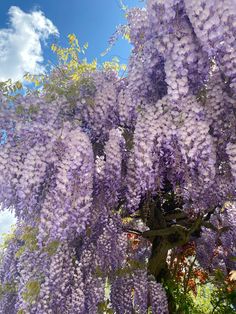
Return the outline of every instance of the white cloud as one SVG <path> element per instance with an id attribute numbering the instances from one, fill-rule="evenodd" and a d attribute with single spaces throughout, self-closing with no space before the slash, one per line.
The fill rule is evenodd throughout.
<path id="1" fill-rule="evenodd" d="M 3 239 L 3 234 L 10 232 L 11 228 L 12 225 L 16 223 L 16 219 L 13 213 L 12 213 L 8 210 L 1 211 L 1 205 L 0 203 L 0 245 Z"/>
<path id="2" fill-rule="evenodd" d="M 45 69 L 43 65 L 43 54 L 41 42 L 45 42 L 51 34 L 59 34 L 57 29 L 49 19 L 45 17 L 44 13 L 41 11 L 34 11 L 31 13 L 24 13 L 19 7 L 11 6 L 8 12 L 10 19 L 9 27 L 5 29 L 0 29 L 0 81 L 6 80 L 10 78 L 13 80 L 21 79 L 26 71 L 35 74 L 42 73 Z"/>

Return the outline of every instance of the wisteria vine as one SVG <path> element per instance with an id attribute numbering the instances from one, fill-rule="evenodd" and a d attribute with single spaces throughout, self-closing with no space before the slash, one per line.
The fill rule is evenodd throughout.
<path id="1" fill-rule="evenodd" d="M 1 291 L 0 300 L 0 312 L 6 314 L 88 314 L 105 313 L 105 309 L 118 314 L 147 313 L 148 309 L 161 314 L 168 313 L 168 297 L 163 286 L 168 276 L 168 252 L 194 241 L 198 263 L 207 271 L 219 268 L 226 274 L 235 267 L 236 244 L 236 109 L 236 4 L 235 0 L 147 0 L 146 8 L 127 11 L 128 26 L 121 29 L 127 32 L 133 48 L 129 59 L 127 76 L 122 78 L 113 70 L 108 68 L 82 72 L 80 83 L 72 100 L 63 95 L 52 95 L 45 89 L 41 93 L 15 97 L 13 106 L 5 95 L 0 93 L 0 202 L 3 208 L 9 208 L 14 211 L 17 219 L 16 229 L 2 255 L 0 266 Z M 61 73 L 54 71 L 50 79 L 60 78 Z"/>

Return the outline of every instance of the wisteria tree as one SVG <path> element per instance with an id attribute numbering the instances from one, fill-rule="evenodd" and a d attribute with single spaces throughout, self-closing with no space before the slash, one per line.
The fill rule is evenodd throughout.
<path id="1" fill-rule="evenodd" d="M 178 277 L 183 288 L 182 304 L 187 297 L 193 269 L 201 280 L 217 272 L 226 276 L 235 269 L 236 241 L 236 73 L 236 0 L 147 0 L 146 8 L 127 11 L 128 24 L 118 29 L 133 45 L 126 76 L 121 77 L 117 62 L 108 62 L 99 68 L 94 61 L 90 64 L 79 59 L 80 48 L 74 35 L 69 36 L 71 47 L 65 50 L 53 45 L 60 58 L 60 64 L 48 76 L 44 76 L 42 91 L 11 97 L 2 91 L 0 95 L 0 200 L 2 207 L 13 210 L 17 218 L 17 225 L 2 253 L 0 272 L 0 314 L 85 314 L 108 313 L 126 314 L 139 313 L 203 313 L 178 309 L 173 286 L 178 284 Z M 225 311 L 217 312 L 223 301 L 213 308 L 213 313 L 232 313 L 229 306 Z M 184 265 L 181 278 L 179 263 Z"/>

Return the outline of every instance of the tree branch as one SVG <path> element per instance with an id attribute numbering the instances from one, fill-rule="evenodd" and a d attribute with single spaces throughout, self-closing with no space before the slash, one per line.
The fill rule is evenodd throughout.
<path id="1" fill-rule="evenodd" d="M 178 233 L 182 235 L 187 235 L 189 231 L 186 227 L 179 225 L 172 225 L 172 226 L 165 228 L 156 230 L 152 230 L 144 231 L 142 234 L 143 237 L 148 239 L 153 238 L 158 236 L 162 237 L 166 237 L 175 233 Z"/>

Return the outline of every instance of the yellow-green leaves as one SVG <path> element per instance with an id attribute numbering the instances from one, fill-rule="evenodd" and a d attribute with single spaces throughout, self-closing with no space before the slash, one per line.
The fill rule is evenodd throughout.
<path id="1" fill-rule="evenodd" d="M 5 295 L 13 294 L 17 292 L 17 286 L 15 282 L 8 282 L 4 284 L 0 284 L 0 301 L 1 299 Z"/>
<path id="2" fill-rule="evenodd" d="M 97 62 L 98 61 L 94 60 L 90 63 L 87 63 L 87 61 L 88 60 L 84 59 L 80 62 L 82 63 L 76 63 L 73 59 L 68 65 L 68 71 L 69 69 L 70 76 L 73 81 L 78 82 L 82 79 L 84 78 L 81 76 L 85 73 L 87 73 L 95 71 L 97 67 Z"/>
<path id="3" fill-rule="evenodd" d="M 18 250 L 15 255 L 18 258 L 24 253 L 26 249 L 31 250 L 29 251 L 34 251 L 39 249 L 38 245 L 37 236 L 38 230 L 39 229 L 28 226 L 26 228 L 25 226 L 24 233 L 20 236 L 20 240 L 23 240 L 24 242 L 24 243 Z"/>
<path id="4" fill-rule="evenodd" d="M 25 81 L 32 83 L 37 87 L 41 86 L 46 80 L 46 75 L 42 74 L 38 75 L 34 75 L 29 73 L 25 73 L 24 78 Z"/>
<path id="5" fill-rule="evenodd" d="M 47 252 L 49 256 L 51 256 L 55 254 L 56 254 L 58 248 L 60 244 L 60 242 L 58 241 L 54 241 L 50 242 L 44 249 L 46 253 Z"/>
<path id="6" fill-rule="evenodd" d="M 81 47 L 83 48 L 80 47 L 79 42 L 75 34 L 70 34 L 66 37 L 68 37 L 68 41 L 69 47 L 65 48 L 60 47 L 59 45 L 53 44 L 51 46 L 51 50 L 56 53 L 59 61 L 59 63 L 61 63 L 68 66 L 70 69 L 74 68 L 78 66 L 80 62 L 79 53 L 81 53 L 85 54 L 85 50 L 89 47 L 87 42 Z"/>
<path id="7" fill-rule="evenodd" d="M 128 30 L 124 33 L 123 38 L 124 39 L 128 41 L 129 43 L 130 41 L 130 31 L 127 29 Z"/>
<path id="8" fill-rule="evenodd" d="M 30 105 L 29 108 L 26 109 L 23 105 L 19 105 L 16 107 L 16 111 L 15 111 L 17 115 L 27 114 L 29 117 L 33 115 L 38 113 L 39 109 L 38 106 L 34 105 Z"/>
<path id="9" fill-rule="evenodd" d="M 13 224 L 11 227 L 11 232 L 3 234 L 2 237 L 3 240 L 1 244 L 0 245 L 0 250 L 2 250 L 8 247 L 8 246 L 10 242 L 15 240 L 16 238 L 15 231 L 15 227 Z"/>
<path id="10" fill-rule="evenodd" d="M 37 238 L 38 230 L 39 229 L 28 226 L 26 226 L 24 231 L 25 231 L 21 237 L 21 238 L 25 243 L 25 244 L 30 250 L 34 250 L 38 249 L 38 243 Z"/>
<path id="11" fill-rule="evenodd" d="M 80 52 L 79 42 L 78 44 L 78 39 L 77 39 L 75 34 L 70 34 L 68 35 L 69 43 L 72 47 L 78 47 L 79 49 Z"/>
<path id="12" fill-rule="evenodd" d="M 103 277 L 104 273 L 103 272 L 99 266 L 97 266 L 95 270 L 95 275 L 98 277 Z"/>
<path id="13" fill-rule="evenodd" d="M 39 110 L 38 106 L 32 105 L 30 105 L 29 110 L 28 109 L 29 114 L 37 114 Z"/>
<path id="14" fill-rule="evenodd" d="M 56 52 L 57 50 L 57 46 L 54 44 L 52 44 L 51 47 L 52 52 Z"/>
<path id="15" fill-rule="evenodd" d="M 33 281 L 28 281 L 26 285 L 26 290 L 27 291 L 23 292 L 22 296 L 24 300 L 25 301 L 29 303 L 30 303 L 34 302 L 37 298 L 39 294 L 40 290 L 40 283 L 37 281 L 35 280 L 31 280 Z"/>
<path id="16" fill-rule="evenodd" d="M 121 70 L 125 71 L 126 69 L 126 65 L 124 64 L 120 64 L 119 58 L 115 57 L 111 60 L 113 61 L 107 61 L 103 63 L 103 69 L 108 70 L 112 70 L 118 72 Z"/>
<path id="17" fill-rule="evenodd" d="M 0 82 L 0 90 L 3 94 L 4 95 L 10 98 L 10 99 L 15 97 L 16 96 L 11 94 L 17 94 L 18 91 L 22 89 L 22 83 L 19 81 L 14 82 L 10 79 L 9 79 L 6 81 Z"/>
<path id="18" fill-rule="evenodd" d="M 17 252 L 15 253 L 15 257 L 18 258 L 25 252 L 26 247 L 23 245 L 23 246 L 19 248 Z"/>
<path id="19" fill-rule="evenodd" d="M 1 91 L 9 93 L 11 92 L 15 92 L 20 89 L 22 88 L 22 83 L 19 81 L 14 82 L 10 79 L 6 80 L 8 81 L 0 82 L 0 90 L 3 90 Z"/>
<path id="20" fill-rule="evenodd" d="M 81 87 L 86 87 L 89 83 L 89 88 L 90 94 L 84 97 L 86 105 L 93 106 L 94 104 L 94 95 L 96 88 L 92 82 L 91 73 L 95 72 L 98 68 L 98 64 L 96 59 L 90 62 L 89 63 L 83 55 L 88 47 L 88 43 L 87 42 L 80 46 L 79 42 L 75 34 L 68 34 L 68 47 L 61 47 L 59 44 L 55 43 L 51 45 L 51 50 L 57 55 L 58 63 L 57 67 L 54 67 L 52 71 L 49 75 L 45 74 L 39 75 L 32 75 L 28 73 L 25 75 L 24 79 L 35 84 L 35 86 L 43 86 L 44 95 L 44 99 L 49 102 L 53 101 L 58 97 L 64 96 L 73 106 L 76 99 L 80 99 L 80 93 Z M 118 73 L 121 71 L 126 72 L 126 64 L 120 64 L 119 58 L 114 58 L 110 61 L 105 61 L 99 68 L 100 69 L 106 71 L 114 71 Z M 17 108 L 19 114 L 22 114 L 22 108 Z M 85 81 L 88 77 L 89 82 Z"/>
<path id="21" fill-rule="evenodd" d="M 24 106 L 22 105 L 18 105 L 16 108 L 16 114 L 19 115 L 23 114 L 24 112 Z"/>
<path id="22" fill-rule="evenodd" d="M 96 70 L 98 61 L 94 60 L 90 63 L 87 62 L 86 58 L 80 58 L 80 54 L 85 54 L 86 49 L 89 47 L 87 42 L 81 47 L 77 38 L 75 34 L 68 34 L 68 47 L 62 47 L 55 43 L 51 45 L 51 50 L 57 55 L 58 63 L 57 67 L 53 67 L 51 74 L 34 75 L 28 74 L 30 73 L 25 74 L 24 79 L 32 83 L 36 86 L 43 86 L 44 88 L 45 99 L 50 102 L 58 96 L 65 96 L 69 100 L 76 97 L 76 90 L 78 94 L 78 86 L 82 77 L 84 73 L 89 73 Z"/>
<path id="23" fill-rule="evenodd" d="M 19 258 L 26 250 L 32 251 L 30 252 L 39 250 L 38 242 L 37 237 L 38 229 L 36 228 L 29 227 L 25 227 L 24 233 L 20 236 L 20 240 L 24 241 L 24 243 L 18 250 L 15 255 L 17 257 L 15 258 Z M 59 247 L 60 243 L 59 241 L 53 241 L 44 246 L 43 251 L 47 253 L 50 256 L 54 255 L 57 251 L 58 247 Z"/>
<path id="24" fill-rule="evenodd" d="M 109 306 L 109 300 L 107 300 L 103 302 L 99 302 L 98 305 L 98 313 L 101 314 L 113 314 L 114 312 Z"/>

